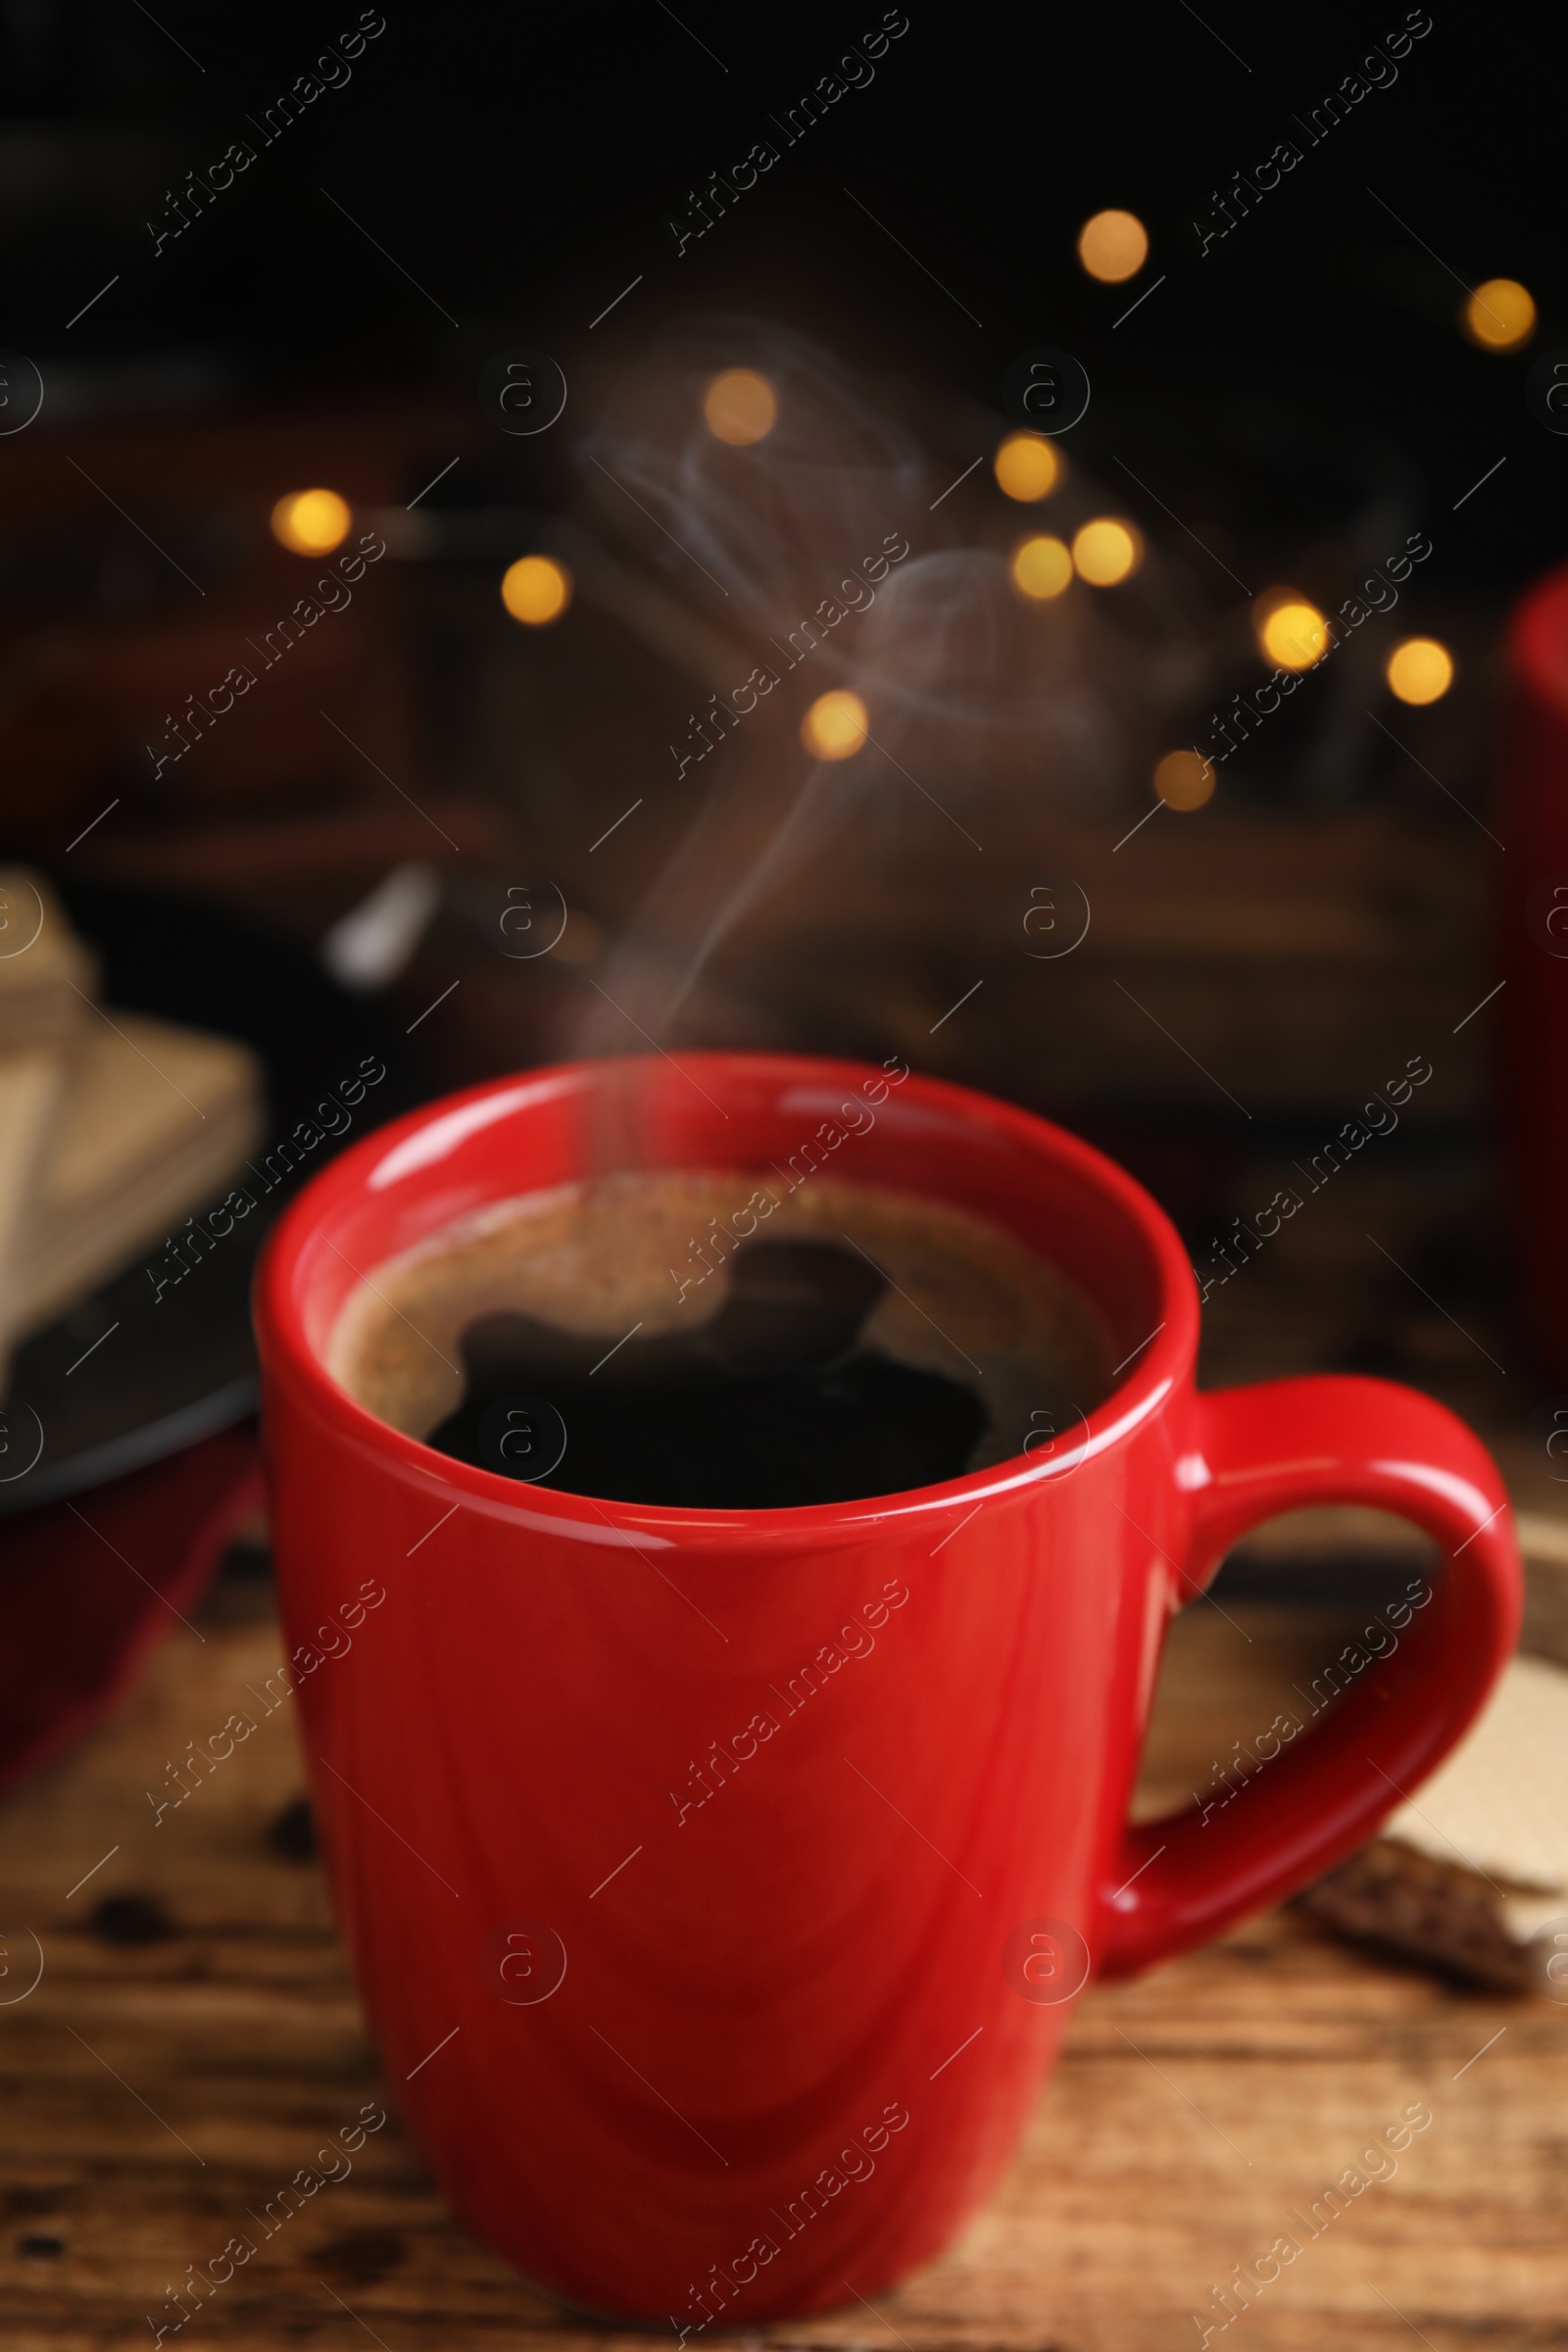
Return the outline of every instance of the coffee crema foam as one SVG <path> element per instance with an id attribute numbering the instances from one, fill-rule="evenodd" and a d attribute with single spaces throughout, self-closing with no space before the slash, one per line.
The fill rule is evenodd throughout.
<path id="1" fill-rule="evenodd" d="M 770 1185 L 746 1173 L 623 1171 L 493 1203 L 376 1268 L 351 1292 L 333 1330 L 325 1360 L 334 1379 L 366 1409 L 405 1434 L 423 1441 L 464 1402 L 463 1333 L 479 1319 L 512 1309 L 612 1348 L 640 1324 L 640 1336 L 696 1332 L 711 1320 L 732 1291 L 718 1242 L 702 1243 L 713 1267 L 699 1277 L 693 1242 L 718 1224 L 733 1250 L 728 1222 L 775 1196 Z M 755 1240 L 846 1244 L 871 1259 L 888 1283 L 861 1325 L 860 1343 L 905 1366 L 967 1386 L 985 1411 L 985 1427 L 965 1466 L 970 1470 L 1073 1443 L 1077 1421 L 1110 1394 L 1112 1348 L 1098 1311 L 1064 1275 L 996 1225 L 942 1200 L 821 1177 L 782 1198 L 756 1223 Z"/>

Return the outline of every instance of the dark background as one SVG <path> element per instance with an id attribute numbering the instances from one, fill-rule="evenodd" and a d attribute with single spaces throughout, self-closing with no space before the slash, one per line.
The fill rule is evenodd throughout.
<path id="1" fill-rule="evenodd" d="M 1412 1183 L 1410 1259 L 1446 1308 L 1509 1315 L 1494 1172 L 1490 1017 L 1454 1027 L 1494 982 L 1489 843 L 1507 608 L 1563 549 L 1565 445 L 1530 417 L 1526 373 L 1568 330 L 1550 180 L 1558 100 L 1522 17 L 1439 10 L 1396 70 L 1316 147 L 1295 125 L 1405 13 L 1368 15 L 922 9 L 874 68 L 705 235 L 676 250 L 697 188 L 733 165 L 882 13 L 533 10 L 389 8 L 351 72 L 266 148 L 250 124 L 360 15 L 105 5 L 10 7 L 0 140 L 0 341 L 36 361 L 47 390 L 38 423 L 0 444 L 0 524 L 67 532 L 65 495 L 148 570 L 127 618 L 0 596 L 5 662 L 38 679 L 68 637 L 76 670 L 0 712 L 0 845 L 79 885 L 198 900 L 306 948 L 397 863 L 440 862 L 444 902 L 412 965 L 362 1020 L 402 1040 L 401 1101 L 571 1049 L 588 984 L 693 818 L 663 754 L 699 693 L 580 603 L 559 630 L 520 632 L 499 611 L 500 571 L 581 504 L 582 441 L 608 385 L 693 319 L 768 319 L 807 336 L 928 425 L 934 465 L 1004 431 L 1001 377 L 1017 353 L 1047 342 L 1077 353 L 1096 388 L 1071 458 L 1118 486 L 1200 630 L 1231 644 L 1229 678 L 1179 715 L 1191 723 L 1259 672 L 1240 587 L 1290 578 L 1330 600 L 1350 587 L 1334 536 L 1380 495 L 1434 542 L 1394 621 L 1371 624 L 1332 691 L 1407 630 L 1433 630 L 1459 654 L 1454 691 L 1425 712 L 1383 708 L 1400 740 L 1359 730 L 1344 752 L 1304 693 L 1197 817 L 1159 816 L 1123 856 L 1110 845 L 1149 806 L 1148 767 L 1128 764 L 1095 837 L 1035 821 L 1016 858 L 1052 856 L 1096 898 L 1095 932 L 1043 1000 L 932 1028 L 985 965 L 937 901 L 873 873 L 854 940 L 785 922 L 752 973 L 724 973 L 687 1037 L 883 1053 L 911 1041 L 924 1062 L 1067 1118 L 1123 1154 L 1179 1218 L 1196 1250 L 1273 1188 L 1256 1157 L 1308 1152 L 1409 1054 L 1433 1053 L 1437 1075 L 1380 1159 Z M 148 781 L 151 713 L 223 670 L 184 633 L 203 614 L 64 466 L 76 461 L 160 537 L 183 495 L 244 514 L 244 560 L 199 535 L 177 546 L 270 614 L 302 584 L 266 538 L 271 499 L 323 480 L 364 506 L 401 509 L 458 453 L 420 513 L 476 531 L 436 562 L 384 564 L 353 615 L 318 633 L 351 655 L 323 692 L 363 754 L 327 738 L 303 673 L 160 785 Z M 1325 1321 L 1270 1303 L 1271 1346 L 1295 1365 L 1372 1364 L 1434 1384 L 1485 1418 L 1433 1318 L 1424 1357 L 1386 1279 Z M 484 362 L 514 344 L 553 353 L 571 386 L 563 423 L 531 440 L 504 439 L 474 397 Z M 489 935 L 509 878 L 544 871 L 573 905 L 577 962 L 503 963 Z M 1499 274 L 1531 287 L 1540 324 L 1519 352 L 1480 351 L 1458 329 L 1466 288 Z M 1073 252 L 1080 222 L 1107 204 L 1140 214 L 1152 250 L 1127 286 L 1092 283 Z M 259 150 L 251 168 L 155 254 L 168 196 L 241 137 Z M 1200 257 L 1217 192 L 1290 137 L 1303 161 Z M 168 678 L 145 708 L 81 719 L 119 646 L 129 679 Z M 645 813 L 596 857 L 585 848 L 639 794 Z M 219 1016 L 177 990 L 142 1000 L 194 1020 Z M 112 795 L 118 811 L 66 858 Z M 451 865 L 429 823 L 464 844 Z"/>
<path id="2" fill-rule="evenodd" d="M 1559 128 L 1549 71 L 1531 70 L 1517 16 L 1441 9 L 1397 71 L 1200 263 L 1192 226 L 1237 168 L 1248 172 L 1402 14 L 1207 11 L 1207 26 L 1183 5 L 1140 12 L 920 9 L 875 69 L 710 234 L 677 258 L 668 220 L 688 216 L 688 190 L 740 157 L 861 27 L 854 11 L 788 12 L 776 21 L 690 7 L 679 25 L 655 0 L 610 12 L 392 9 L 342 87 L 319 98 L 190 230 L 154 257 L 147 225 L 189 168 L 201 172 L 340 27 L 329 12 L 160 10 L 167 35 L 127 0 L 92 7 L 12 6 L 6 13 L 3 268 L 7 339 L 38 360 L 59 406 L 155 410 L 188 398 L 340 389 L 379 397 L 425 384 L 463 397 L 501 334 L 550 348 L 578 381 L 591 318 L 639 270 L 645 279 L 608 331 L 632 343 L 680 305 L 783 316 L 878 372 L 916 372 L 990 399 L 1015 351 L 1052 337 L 1080 350 L 1104 407 L 1152 407 L 1241 388 L 1322 404 L 1387 433 L 1414 458 L 1435 515 L 1500 454 L 1506 477 L 1444 530 L 1445 576 L 1505 589 L 1551 557 L 1561 528 L 1559 450 L 1529 423 L 1520 393 L 1530 354 L 1494 358 L 1454 334 L 1461 280 L 1514 274 L 1536 293 L 1545 349 L 1561 330 L 1560 244 L 1543 164 Z M 1111 341 L 1125 291 L 1088 282 L 1071 252 L 1080 220 L 1106 203 L 1138 212 L 1168 282 Z M 846 181 L 978 318 L 980 329 L 845 199 Z M 525 453 L 524 488 L 548 501 L 566 446 L 560 436 Z M 425 299 L 322 198 L 324 185 L 430 293 Z M 67 334 L 64 322 L 115 271 L 122 282 Z"/>

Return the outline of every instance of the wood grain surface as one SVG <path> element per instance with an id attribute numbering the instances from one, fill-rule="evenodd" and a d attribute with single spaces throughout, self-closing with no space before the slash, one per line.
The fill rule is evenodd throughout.
<path id="1" fill-rule="evenodd" d="M 153 1816 L 170 1763 L 254 1698 L 281 1654 L 267 1577 L 229 1574 L 190 1627 L 179 1624 L 113 1723 L 0 1810 L 0 1907 L 6 1932 L 0 1991 L 0 2341 L 23 2352 L 149 2345 L 189 2264 L 201 2267 L 368 2099 L 385 2103 L 388 2126 L 167 2343 L 268 2347 L 303 2339 L 410 2352 L 602 2343 L 609 2332 L 562 2317 L 472 2243 L 446 2211 L 405 2136 L 367 2035 L 317 1867 L 280 1852 L 273 1828 L 304 1787 L 291 1705 L 280 1703 L 178 1809 Z M 1199 2343 L 1193 2313 L 1222 2320 L 1209 2292 L 1290 2231 L 1302 2253 L 1222 2334 L 1287 2352 L 1319 2344 L 1539 2347 L 1568 2342 L 1568 2252 L 1563 2228 L 1568 2007 L 1474 1995 L 1357 1956 L 1285 1911 L 1255 1921 L 1204 1953 L 1082 1999 L 1061 2064 L 1000 2192 L 946 2257 L 876 2305 L 744 2339 L 863 2348 L 978 2345 L 1123 2352 Z M 1344 1633 L 1332 1614 L 1240 1602 L 1187 1611 L 1174 1630 L 1144 1776 L 1146 1808 L 1179 1800 L 1291 1677 L 1315 1666 Z M 1413 2101 L 1433 2116 L 1396 2164 L 1313 2239 L 1296 2219 Z"/>

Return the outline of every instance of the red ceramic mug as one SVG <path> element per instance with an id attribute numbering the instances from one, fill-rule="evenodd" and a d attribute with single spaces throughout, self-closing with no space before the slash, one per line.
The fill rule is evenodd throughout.
<path id="1" fill-rule="evenodd" d="M 1193 1383 L 1199 1308 L 1187 1255 L 1161 1211 L 1122 1170 L 1060 1129 L 961 1088 L 808 1057 L 699 1054 L 552 1069 L 445 1100 L 363 1140 L 312 1182 L 273 1236 L 257 1294 L 276 1559 L 315 1797 L 339 1914 L 393 2087 L 443 2189 L 473 2230 L 552 2297 L 601 2315 L 697 2332 L 871 2296 L 943 2248 L 1007 2163 L 1087 1972 L 1120 1975 L 1190 1947 L 1335 1863 L 1439 1762 L 1476 1713 L 1515 1638 L 1521 1583 L 1501 1484 L 1476 1438 L 1432 1400 L 1369 1379 L 1309 1378 L 1200 1397 Z M 517 1484 L 438 1454 L 361 1410 L 323 1368 L 330 1331 L 355 1279 L 470 1210 L 605 1166 L 608 1136 L 635 1137 L 638 1165 L 735 1170 L 739 1207 L 761 1172 L 835 1130 L 834 1175 L 962 1204 L 1049 1254 L 1096 1300 L 1125 1360 L 1115 1392 L 1056 1449 L 873 1501 L 731 1513 L 605 1502 Z M 1137 1829 L 1126 1818 L 1166 1625 L 1240 1534 L 1275 1512 L 1331 1500 L 1377 1505 L 1415 1521 L 1447 1554 L 1434 1598 L 1362 1684 L 1206 1824 L 1197 1808 Z M 846 1137 L 847 1101 L 875 1107 Z"/>

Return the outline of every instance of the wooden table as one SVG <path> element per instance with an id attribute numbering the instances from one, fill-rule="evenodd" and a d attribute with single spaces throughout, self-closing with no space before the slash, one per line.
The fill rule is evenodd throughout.
<path id="1" fill-rule="evenodd" d="M 946 2257 L 877 2306 L 746 2339 L 862 2347 L 982 2344 L 1115 2352 L 1199 2343 L 1194 2311 L 1214 2317 L 1209 2289 L 1272 2244 L 1408 2102 L 1423 2101 L 1435 2119 L 1399 2160 L 1397 2176 L 1368 2188 L 1235 2324 L 1254 2346 L 1392 2345 L 1544 2347 L 1568 2337 L 1568 2255 L 1561 2205 L 1568 2086 L 1568 2008 L 1467 1994 L 1354 1954 L 1286 1911 L 1255 1921 L 1206 1952 L 1082 2000 L 1063 2059 L 1001 2192 Z M 9 1989 L 28 1983 L 41 1938 L 42 1981 L 0 2010 L 0 2310 L 15 2352 L 148 2345 L 188 2264 L 202 2265 L 367 2098 L 391 2102 L 366 2033 L 317 1868 L 279 1853 L 271 1829 L 304 1784 L 290 1708 L 279 1707 L 182 1807 L 156 1824 L 146 1791 L 281 1655 L 268 1579 L 229 1574 L 169 1642 L 114 1722 L 0 1810 Z M 169 2344 L 380 2343 L 390 2352 L 451 2352 L 519 2342 L 589 2344 L 601 2332 L 563 2321 L 448 2217 L 396 2119 Z M 1272 1685 L 1321 1660 L 1337 1634 L 1331 1615 L 1239 1601 L 1226 1613 L 1200 1606 L 1177 1622 L 1146 1766 L 1144 1804 L 1158 1808 L 1199 1784 Z M 108 1897 L 142 1941 L 113 1941 L 91 1924 Z"/>

